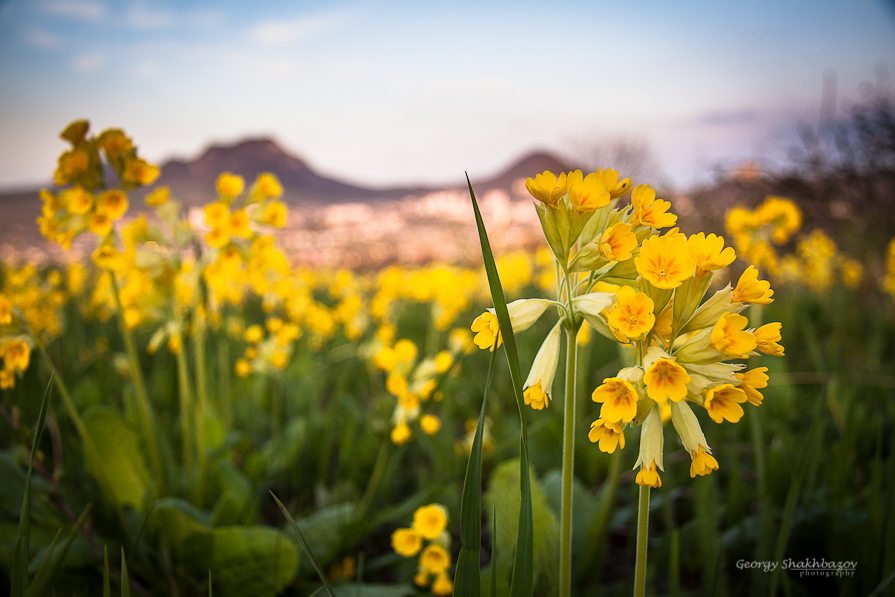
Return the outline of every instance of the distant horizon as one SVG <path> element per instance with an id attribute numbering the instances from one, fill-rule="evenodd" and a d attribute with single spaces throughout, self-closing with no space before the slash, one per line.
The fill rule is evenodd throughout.
<path id="1" fill-rule="evenodd" d="M 88 118 L 96 130 L 124 128 L 148 160 L 191 159 L 213 143 L 231 143 L 247 137 L 272 137 L 324 175 L 370 187 L 450 184 L 466 171 L 473 177 L 487 176 L 531 149 L 566 155 L 578 146 L 627 138 L 648 147 L 669 182 L 682 189 L 712 178 L 713 167 L 760 159 L 779 164 L 795 139 L 796 122 L 817 123 L 826 72 L 837 75 L 839 105 L 846 108 L 860 98 L 860 83 L 877 79 L 877 70 L 895 74 L 895 12 L 885 0 L 850 0 L 717 2 L 704 0 L 674 3 L 652 0 L 630 3 L 561 1 L 550 6 L 464 0 L 435 5 L 393 0 L 372 3 L 344 0 L 297 5 L 283 0 L 251 4 L 236 0 L 136 0 L 119 4 L 106 0 L 0 0 L 0 189 L 25 188 L 47 181 L 64 146 L 57 134 L 72 120 Z"/>

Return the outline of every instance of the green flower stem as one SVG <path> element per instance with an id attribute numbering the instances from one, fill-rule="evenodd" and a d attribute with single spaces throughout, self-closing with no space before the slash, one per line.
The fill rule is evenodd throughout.
<path id="1" fill-rule="evenodd" d="M 138 400 L 138 405 L 144 439 L 149 450 L 150 460 L 155 478 L 160 494 L 164 494 L 165 481 L 161 459 L 156 438 L 152 411 L 147 396 L 140 363 L 131 333 L 127 326 L 121 301 L 119 287 L 115 273 L 110 270 L 109 273 L 114 293 L 118 314 L 119 327 L 124 340 L 130 363 Z"/>
<path id="2" fill-rule="evenodd" d="M 639 488 L 638 524 L 637 533 L 637 541 L 635 574 L 634 597 L 643 597 L 645 593 L 647 554 L 648 526 L 649 518 L 650 487 L 644 485 Z"/>
<path id="3" fill-rule="evenodd" d="M 372 471 L 371 476 L 357 510 L 357 520 L 364 521 L 371 506 L 376 492 L 386 469 L 391 451 L 391 441 L 387 436 L 383 441 Z"/>
<path id="4" fill-rule="evenodd" d="M 219 381 L 218 393 L 220 414 L 226 432 L 230 431 L 232 427 L 232 410 L 230 390 L 230 377 L 232 369 L 230 362 L 230 338 L 223 334 L 223 337 L 219 337 L 217 341 L 217 354 Z"/>
<path id="5" fill-rule="evenodd" d="M 194 336 L 193 336 L 197 402 L 195 415 L 196 435 L 197 466 L 198 470 L 198 483 L 200 487 L 205 487 L 206 467 L 206 445 L 205 426 L 207 402 L 206 363 L 205 347 L 206 331 L 206 315 L 197 308 L 194 312 Z"/>
<path id="6" fill-rule="evenodd" d="M 181 341 L 181 347 L 176 356 L 181 417 L 181 428 L 183 452 L 183 464 L 187 485 L 193 490 L 198 490 L 198 484 L 193 482 L 192 476 L 194 472 L 193 467 L 192 413 L 192 401 L 189 376 L 184 348 Z"/>
<path id="7" fill-rule="evenodd" d="M 571 594 L 571 560 L 572 538 L 572 505 L 574 469 L 574 457 L 576 420 L 577 343 L 577 334 L 580 327 L 580 322 L 565 328 L 567 344 L 566 361 L 566 382 L 563 418 L 563 442 L 561 504 L 560 551 L 560 596 L 567 597 Z"/>

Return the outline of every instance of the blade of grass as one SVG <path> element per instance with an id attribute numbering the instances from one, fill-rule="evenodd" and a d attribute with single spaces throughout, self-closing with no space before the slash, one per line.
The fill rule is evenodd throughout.
<path id="1" fill-rule="evenodd" d="M 298 527 L 294 519 L 282 503 L 272 491 L 269 492 L 290 524 L 293 530 L 298 537 L 303 548 L 327 591 L 331 597 L 336 597 L 326 575 L 319 564 L 304 537 Z"/>
<path id="2" fill-rule="evenodd" d="M 60 569 L 72 542 L 79 532 L 87 517 L 92 505 L 88 504 L 71 529 L 67 538 L 58 553 L 54 557 L 55 539 L 32 583 L 25 594 L 25 597 L 43 597 L 50 594 L 51 584 Z"/>
<path id="3" fill-rule="evenodd" d="M 26 592 L 28 562 L 30 558 L 30 508 L 31 478 L 35 456 L 45 425 L 49 404 L 49 400 L 55 372 L 52 372 L 40 406 L 39 414 L 32 444 L 19 522 L 18 532 L 14 549 L 14 555 L 11 584 L 11 596 L 20 597 Z"/>
<path id="4" fill-rule="evenodd" d="M 480 553 L 481 549 L 481 478 L 483 433 L 487 399 L 496 360 L 497 351 L 496 347 L 491 353 L 482 404 L 466 471 L 461 502 L 461 549 L 458 557 L 454 583 L 454 595 L 479 595 L 481 591 Z"/>
<path id="5" fill-rule="evenodd" d="M 491 560 L 490 583 L 490 593 L 491 597 L 497 597 L 496 589 L 497 581 L 497 568 L 496 564 L 497 560 L 497 524 L 496 505 L 492 503 L 492 518 L 493 522 L 491 548 Z"/>
<path id="6" fill-rule="evenodd" d="M 121 552 L 121 578 L 120 582 L 121 590 L 121 597 L 131 597 L 130 590 L 129 578 L 125 553 L 122 545 Z"/>
<path id="7" fill-rule="evenodd" d="M 520 472 L 521 500 L 520 515 L 515 553 L 511 592 L 512 597 L 533 595 L 533 527 L 529 462 L 527 438 L 527 420 L 524 404 L 521 376 L 517 349 L 505 297 L 481 214 L 468 175 L 467 182 L 475 215 L 484 262 L 495 311 L 499 324 L 520 417 L 521 430 L 520 437 Z"/>

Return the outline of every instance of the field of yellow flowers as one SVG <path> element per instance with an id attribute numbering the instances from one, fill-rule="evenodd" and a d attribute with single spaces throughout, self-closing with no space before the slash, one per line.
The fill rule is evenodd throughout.
<path id="1" fill-rule="evenodd" d="M 0 593 L 16 595 L 322 595 L 382 597 L 429 595 L 702 595 L 886 594 L 895 584 L 895 243 L 877 249 L 886 271 L 876 271 L 844 253 L 823 230 L 804 231 L 799 206 L 780 196 L 728 212 L 725 230 L 682 234 L 669 202 L 612 170 L 532 173 L 527 182 L 546 238 L 538 252 L 491 255 L 486 222 L 479 221 L 485 269 L 445 264 L 363 271 L 297 268 L 275 241 L 289 214 L 277 178 L 262 172 L 251 182 L 223 172 L 201 222 L 191 222 L 169 190 L 152 186 L 160 170 L 139 157 L 133 141 L 118 128 L 92 135 L 87 121 L 76 121 L 61 133 L 71 147 L 59 157 L 54 189 L 42 191 L 41 234 L 67 249 L 80 236 L 92 243 L 89 261 L 2 264 L 0 291 Z M 134 209 L 128 192 L 147 186 L 146 214 Z"/>

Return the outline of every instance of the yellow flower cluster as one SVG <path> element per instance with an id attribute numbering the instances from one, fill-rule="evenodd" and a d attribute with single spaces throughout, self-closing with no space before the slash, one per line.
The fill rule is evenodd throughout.
<path id="1" fill-rule="evenodd" d="M 603 168 L 584 177 L 580 171 L 556 176 L 549 171 L 527 180 L 526 186 L 537 201 L 535 205 L 559 275 L 556 300 L 536 299 L 518 300 L 507 305 L 514 334 L 529 328 L 549 307 L 556 307 L 560 317 L 539 349 L 524 385 L 524 402 L 537 410 L 548 407 L 558 362 L 561 328 L 576 334 L 585 321 L 602 336 L 634 348 L 636 364 L 603 381 L 591 397 L 601 405 L 601 417 L 592 423 L 589 439 L 608 453 L 625 446 L 624 429 L 629 426 L 642 426 L 637 483 L 656 487 L 662 484 L 657 470 L 663 470 L 663 420 L 671 420 L 692 460 L 691 475 L 705 475 L 718 467 L 690 405 L 703 406 L 715 422 L 740 420 L 743 402 L 761 403 L 761 395 L 757 390 L 766 386 L 765 367 L 742 373 L 744 365 L 725 362 L 731 359 L 745 359 L 759 353 L 783 355 L 779 322 L 747 330 L 748 319 L 739 314 L 748 303 L 767 304 L 773 300 L 769 282 L 759 280 L 757 271 L 750 266 L 733 290 L 728 286 L 703 302 L 714 272 L 734 262 L 737 253 L 719 235 L 699 233 L 688 237 L 674 228 L 662 234 L 658 230 L 676 225 L 677 218 L 649 185 L 632 186 L 629 179 L 620 180 L 617 172 Z M 495 349 L 501 342 L 494 310 L 481 314 L 472 324 L 476 344 L 483 349 Z M 799 226 L 786 202 L 775 202 L 760 215 L 775 223 L 777 240 L 784 240 Z M 618 200 L 631 190 L 631 205 L 618 206 Z"/>
<path id="2" fill-rule="evenodd" d="M 452 563 L 450 552 L 451 535 L 446 531 L 449 518 L 447 509 L 439 504 L 431 504 L 419 508 L 414 512 L 412 528 L 398 528 L 391 536 L 391 544 L 395 552 L 404 557 L 412 557 L 419 554 L 418 571 L 414 578 L 414 583 L 421 587 L 425 587 L 431 582 L 431 593 L 438 596 L 452 595 L 453 585 L 449 571 Z M 424 540 L 430 542 L 423 548 Z"/>
<path id="3" fill-rule="evenodd" d="M 807 235 L 799 235 L 796 239 L 796 249 L 794 253 L 780 254 L 775 246 L 786 245 L 800 229 L 802 224 L 802 213 L 792 200 L 773 196 L 768 198 L 753 211 L 740 207 L 735 207 L 726 214 L 726 229 L 733 236 L 735 248 L 746 261 L 765 270 L 777 280 L 783 283 L 804 286 L 821 293 L 828 291 L 839 279 L 848 287 L 854 289 L 860 285 L 864 273 L 862 263 L 839 251 L 834 240 L 818 228 Z"/>

